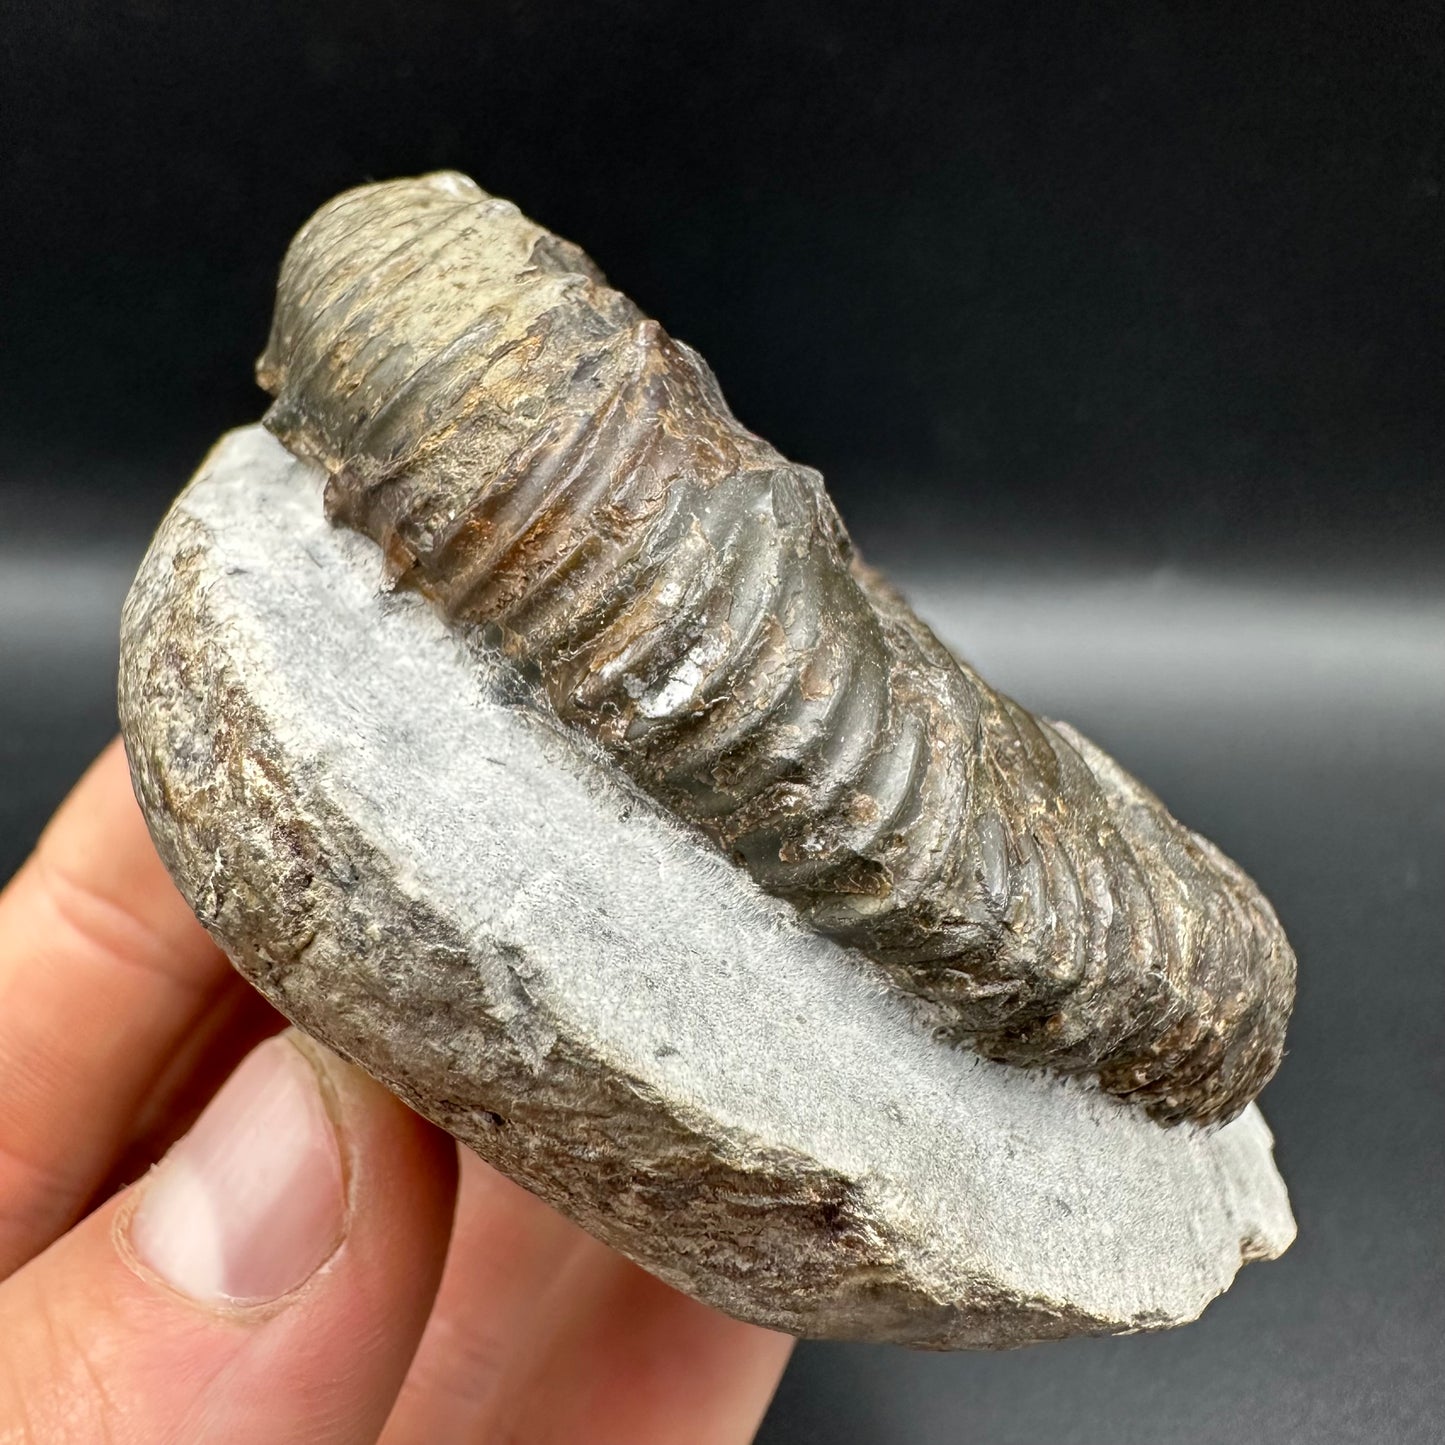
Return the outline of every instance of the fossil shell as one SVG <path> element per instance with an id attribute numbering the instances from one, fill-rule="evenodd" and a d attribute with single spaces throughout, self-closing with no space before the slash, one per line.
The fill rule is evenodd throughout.
<path id="1" fill-rule="evenodd" d="M 273 328 L 258 374 L 275 399 L 264 421 L 291 451 L 326 468 L 328 513 L 381 545 L 392 577 L 512 656 L 562 721 L 591 735 L 643 789 L 700 830 L 818 929 L 859 950 L 916 999 L 926 1023 L 996 1059 L 1090 1076 L 1163 1122 L 1217 1122 L 1237 1115 L 1276 1070 L 1293 993 L 1294 959 L 1273 912 L 1249 877 L 1071 727 L 1035 717 L 958 661 L 856 555 L 817 472 L 788 461 L 734 419 L 704 361 L 612 289 L 586 255 L 457 174 L 442 174 L 357 188 L 328 203 L 299 232 L 283 264 Z"/>

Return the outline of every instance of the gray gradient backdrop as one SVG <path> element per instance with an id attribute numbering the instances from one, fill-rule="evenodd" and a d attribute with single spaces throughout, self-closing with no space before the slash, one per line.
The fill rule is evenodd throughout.
<path id="1" fill-rule="evenodd" d="M 1300 1241 L 1281 1263 L 1252 1266 L 1197 1325 L 1168 1335 L 1069 1343 L 1008 1355 L 937 1356 L 823 1343 L 801 1347 L 760 1437 L 770 1445 L 1428 1442 L 1443 1437 L 1445 1335 L 1445 539 L 1439 413 L 1441 21 L 1435 6 L 1168 5 L 920 7 L 861 3 L 375 4 L 69 3 L 0 18 L 7 123 L 0 446 L 0 878 L 17 864 L 71 779 L 112 731 L 117 608 L 152 525 L 215 434 L 261 409 L 249 378 L 282 245 L 315 203 L 364 177 L 456 164 L 590 248 L 618 283 L 711 359 L 740 415 L 791 454 L 824 467 L 860 546 L 894 573 L 944 637 L 1030 706 L 1080 725 L 1256 875 L 1278 907 L 1300 954 L 1302 991 L 1284 1068 L 1263 1099 L 1300 1220 Z"/>

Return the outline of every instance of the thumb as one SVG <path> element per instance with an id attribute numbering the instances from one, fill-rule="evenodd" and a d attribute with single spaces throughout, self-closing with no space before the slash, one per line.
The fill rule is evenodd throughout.
<path id="1" fill-rule="evenodd" d="M 400 1387 L 432 1304 L 448 1241 L 455 1183 L 455 1147 L 365 1076 L 315 1045 L 288 1033 L 260 1045 L 247 1057 L 189 1133 L 145 1179 L 101 1208 L 0 1287 L 0 1439 L 180 1442 L 369 1441 L 378 1436 Z"/>

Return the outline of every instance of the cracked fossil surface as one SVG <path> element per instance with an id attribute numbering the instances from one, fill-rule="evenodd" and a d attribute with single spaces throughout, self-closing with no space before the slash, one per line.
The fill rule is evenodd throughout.
<path id="1" fill-rule="evenodd" d="M 120 702 L 133 775 L 158 847 L 190 903 L 242 970 L 285 1012 L 509 1173 L 663 1278 L 740 1316 L 799 1333 L 954 1347 L 1153 1327 L 1191 1319 L 1247 1259 L 1278 1255 L 1294 1231 L 1254 1096 L 1278 1064 L 1294 963 L 1274 915 L 1249 879 L 1076 731 L 1031 716 L 952 657 L 854 552 L 816 473 L 788 462 L 734 421 L 705 365 L 606 284 L 588 258 L 460 177 L 445 175 L 351 191 L 317 212 L 287 254 L 261 381 L 276 396 L 265 425 L 225 439 L 164 523 L 126 604 Z"/>

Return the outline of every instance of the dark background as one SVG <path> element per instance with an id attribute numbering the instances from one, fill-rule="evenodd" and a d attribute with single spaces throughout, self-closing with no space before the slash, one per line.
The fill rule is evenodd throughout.
<path id="1" fill-rule="evenodd" d="M 214 437 L 262 408 L 250 377 L 285 241 L 316 204 L 359 180 L 453 165 L 590 250 L 617 284 L 710 358 L 740 416 L 791 455 L 822 467 L 859 543 L 901 577 L 946 638 L 1030 704 L 1080 723 L 1253 872 L 1276 902 L 1302 958 L 1291 1057 L 1264 1100 L 1301 1222 L 1301 1241 L 1281 1263 L 1252 1267 L 1198 1325 L 1166 1336 L 1066 1343 L 1004 1357 L 815 1345 L 801 1349 L 760 1438 L 768 1443 L 1438 1441 L 1445 1409 L 1445 1067 L 1445 513 L 1440 426 L 1442 24 L 1436 5 L 1133 4 L 669 3 L 67 3 L 3 10 L 0 435 L 0 878 L 14 867 L 72 776 L 110 732 L 118 601 L 153 524 Z"/>

